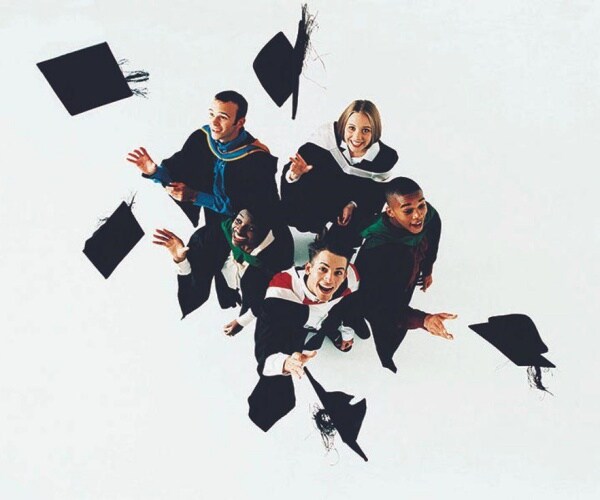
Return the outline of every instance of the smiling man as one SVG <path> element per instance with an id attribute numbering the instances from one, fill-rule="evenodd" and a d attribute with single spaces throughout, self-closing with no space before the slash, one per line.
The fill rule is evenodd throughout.
<path id="1" fill-rule="evenodd" d="M 354 320 L 354 312 L 346 304 L 355 294 L 359 285 L 359 278 L 355 268 L 349 261 L 353 250 L 331 239 L 316 239 L 309 247 L 309 261 L 305 266 L 292 268 L 274 275 L 265 294 L 262 312 L 257 321 L 255 333 L 255 353 L 258 363 L 259 380 L 249 399 L 249 416 L 255 424 L 266 431 L 295 405 L 294 390 L 290 375 L 300 378 L 304 375 L 304 365 L 317 355 L 325 336 L 329 336 L 340 350 L 347 351 L 352 345 L 352 332 L 345 324 Z"/>
<path id="2" fill-rule="evenodd" d="M 436 210 L 426 201 L 422 190 L 416 182 L 408 178 L 401 177 L 391 180 L 386 187 L 386 208 L 377 221 L 362 232 L 365 241 L 358 254 L 356 264 L 362 278 L 358 299 L 372 328 L 377 351 L 383 366 L 393 371 L 397 370 L 392 358 L 405 336 L 408 329 L 423 328 L 432 334 L 447 339 L 453 338 L 444 325 L 444 320 L 456 318 L 456 314 L 444 313 L 430 314 L 411 308 L 409 304 L 416 286 L 420 283 L 422 291 L 426 291 L 433 282 L 433 266 L 437 257 L 441 228 L 441 220 Z"/>
<path id="3" fill-rule="evenodd" d="M 349 261 L 353 250 L 340 245 L 333 241 L 325 239 L 313 242 L 309 247 L 309 262 L 303 267 L 292 268 L 277 274 L 272 279 L 266 292 L 262 313 L 257 323 L 255 337 L 256 343 L 255 352 L 259 365 L 258 372 L 264 376 L 287 375 L 292 374 L 299 377 L 303 374 L 302 366 L 320 348 L 325 336 L 329 336 L 340 350 L 347 351 L 352 345 L 353 332 L 344 326 L 346 309 L 342 305 L 359 287 L 359 278 L 355 268 Z"/>
<path id="4" fill-rule="evenodd" d="M 273 224 L 269 213 L 255 210 L 241 210 L 234 218 L 225 220 L 219 225 L 212 224 L 202 227 L 193 234 L 187 246 L 173 233 L 166 229 L 156 229 L 153 243 L 165 247 L 171 255 L 178 269 L 178 297 L 183 317 L 200 307 L 208 299 L 213 279 L 221 308 L 235 307 L 240 302 L 241 308 L 239 315 L 223 327 L 223 332 L 232 337 L 253 321 L 259 313 L 269 282 L 275 273 L 288 267 L 293 261 L 293 240 L 288 228 L 279 224 Z"/>
<path id="5" fill-rule="evenodd" d="M 128 153 L 127 160 L 137 166 L 144 176 L 163 185 L 170 196 L 177 201 L 193 224 L 197 225 L 201 206 L 205 208 L 206 224 L 221 222 L 225 217 L 231 217 L 244 208 L 252 208 L 257 205 L 272 206 L 279 201 L 275 179 L 277 159 L 271 155 L 266 147 L 244 129 L 248 105 L 246 99 L 235 91 L 224 91 L 215 95 L 208 111 L 209 123 L 191 134 L 180 151 L 157 165 L 143 146 Z"/>

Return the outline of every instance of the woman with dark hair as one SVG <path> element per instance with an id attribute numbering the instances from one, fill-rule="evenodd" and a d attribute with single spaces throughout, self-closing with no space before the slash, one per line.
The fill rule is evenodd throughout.
<path id="1" fill-rule="evenodd" d="M 355 100 L 347 107 L 336 122 L 324 125 L 318 129 L 309 142 L 303 145 L 284 168 L 281 181 L 281 193 L 284 213 L 287 223 L 301 231 L 322 234 L 328 222 L 334 223 L 329 231 L 347 236 L 346 242 L 356 246 L 360 243 L 359 232 L 367 226 L 379 213 L 385 201 L 384 184 L 391 176 L 391 170 L 399 159 L 396 151 L 381 142 L 381 120 L 379 112 L 372 102 L 365 100 Z"/>

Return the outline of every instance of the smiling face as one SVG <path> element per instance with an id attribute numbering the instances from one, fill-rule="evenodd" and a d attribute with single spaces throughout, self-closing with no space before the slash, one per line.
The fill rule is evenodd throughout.
<path id="1" fill-rule="evenodd" d="M 344 141 L 348 146 L 351 157 L 360 157 L 364 155 L 372 143 L 373 131 L 372 125 L 367 115 L 361 112 L 357 112 L 350 115 L 344 129 Z"/>
<path id="2" fill-rule="evenodd" d="M 232 102 L 224 102 L 214 99 L 208 111 L 209 119 L 209 124 L 211 132 L 211 137 L 215 140 L 225 143 L 229 142 L 238 136 L 245 122 L 245 117 L 236 120 L 238 109 L 238 105 Z"/>
<path id="3" fill-rule="evenodd" d="M 306 284 L 308 289 L 322 302 L 328 302 L 332 297 L 346 278 L 347 273 L 348 259 L 345 257 L 337 255 L 326 250 L 323 250 L 314 256 L 312 261 L 306 264 L 305 271 L 307 278 Z"/>
<path id="4" fill-rule="evenodd" d="M 427 210 L 427 206 L 422 191 L 420 190 L 413 193 L 405 195 L 394 195 L 388 196 L 386 212 L 390 219 L 390 221 L 394 226 L 405 229 L 414 234 L 419 234 L 422 230 L 425 217 Z"/>
<path id="5" fill-rule="evenodd" d="M 232 236 L 231 243 L 235 246 L 248 253 L 255 249 L 261 242 L 264 238 L 264 231 L 253 224 L 252 215 L 246 210 L 241 210 L 234 219 L 232 223 Z"/>

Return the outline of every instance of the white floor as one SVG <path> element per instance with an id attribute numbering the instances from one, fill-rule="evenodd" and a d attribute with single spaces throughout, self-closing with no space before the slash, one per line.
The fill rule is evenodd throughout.
<path id="1" fill-rule="evenodd" d="M 2 167 L 0 182 L 1 275 L 0 408 L 0 499 L 276 499 L 325 498 L 590 499 L 599 497 L 599 394 L 595 366 L 600 343 L 597 324 L 599 231 L 596 204 L 600 122 L 600 5 L 590 0 L 439 2 L 322 0 L 309 3 L 320 25 L 301 85 L 297 120 L 291 121 L 291 103 L 279 109 L 270 101 L 251 70 L 252 60 L 264 43 L 280 29 L 294 42 L 301 4 L 295 2 L 74 1 L 4 3 L 0 6 Z M 234 311 L 221 312 L 214 300 L 184 321 L 179 321 L 175 273 L 164 250 L 150 244 L 152 229 L 166 226 L 187 239 L 193 228 L 159 188 L 141 179 L 124 158 L 129 149 L 144 144 L 157 161 L 180 148 L 189 133 L 203 124 L 211 95 L 225 88 L 239 89 L 249 100 L 248 128 L 284 162 L 320 123 L 333 120 L 353 98 L 371 98 L 383 112 L 383 141 L 400 151 L 399 171 L 418 180 L 445 224 L 432 289 L 414 299 L 419 308 L 459 313 L 451 328 L 457 339 L 450 343 L 419 331 L 411 332 L 397 354 L 398 375 L 380 369 L 372 341 L 360 342 L 346 356 L 327 345 L 311 365 L 323 386 L 368 398 L 368 412 L 358 441 L 371 460 L 365 463 L 340 442 L 338 464 L 332 467 L 308 418 L 314 396 L 305 379 L 297 384 L 298 407 L 265 436 L 248 420 L 246 399 L 255 382 L 252 329 L 230 339 L 218 332 Z M 34 64 L 38 61 L 107 40 L 116 56 L 151 72 L 149 99 L 132 98 L 70 118 Z M 533 318 L 558 368 L 545 380 L 554 397 L 529 389 L 524 369 L 514 366 L 467 327 L 492 315 L 523 311 Z M 137 192 L 134 210 L 147 235 L 109 279 L 105 281 L 80 252 L 100 217 L 110 214 L 131 192 Z"/>

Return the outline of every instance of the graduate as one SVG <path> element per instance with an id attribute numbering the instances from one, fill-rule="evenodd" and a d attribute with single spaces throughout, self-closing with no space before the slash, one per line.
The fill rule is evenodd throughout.
<path id="1" fill-rule="evenodd" d="M 277 159 L 270 154 L 268 148 L 244 129 L 248 105 L 246 98 L 234 91 L 224 91 L 215 95 L 208 111 L 209 123 L 191 134 L 180 151 L 157 165 L 143 146 L 128 154 L 127 160 L 135 165 L 142 172 L 143 176 L 163 185 L 170 196 L 175 199 L 195 226 L 198 222 L 200 208 L 204 206 L 206 224 L 218 223 L 227 217 L 232 217 L 242 209 L 251 208 L 259 203 L 273 207 L 279 202 L 275 178 Z"/>
<path id="2" fill-rule="evenodd" d="M 351 348 L 353 340 L 352 328 L 344 325 L 356 321 L 353 316 L 355 308 L 344 307 L 359 288 L 359 277 L 355 267 L 349 263 L 353 250 L 330 238 L 316 239 L 309 247 L 309 262 L 303 267 L 292 268 L 274 275 L 265 294 L 262 312 L 257 321 L 255 333 L 255 353 L 258 363 L 259 381 L 249 399 L 249 416 L 256 425 L 266 431 L 295 406 L 294 390 L 290 375 L 300 378 L 304 375 L 304 365 L 315 356 L 326 335 L 332 339 L 337 348 L 345 352 Z"/>
<path id="3" fill-rule="evenodd" d="M 349 312 L 343 305 L 359 287 L 359 277 L 355 267 L 349 262 L 353 251 L 330 238 L 315 240 L 309 247 L 309 262 L 302 267 L 294 267 L 276 274 L 271 281 L 265 295 L 262 313 L 257 323 L 255 337 L 256 341 L 255 352 L 259 365 L 259 373 L 266 376 L 293 374 L 299 376 L 303 375 L 299 361 L 305 351 L 316 351 L 321 345 L 325 336 L 332 337 L 339 350 L 346 351 L 352 346 L 353 332 L 350 327 L 344 326 L 344 321 L 353 319 L 343 316 Z"/>
<path id="4" fill-rule="evenodd" d="M 249 210 L 243 209 L 233 218 L 227 219 L 220 224 L 211 224 L 198 229 L 192 236 L 187 246 L 173 233 L 166 229 L 156 229 L 153 243 L 166 247 L 178 268 L 178 300 L 184 317 L 201 306 L 209 297 L 211 285 L 214 278 L 218 300 L 223 309 L 241 304 L 240 314 L 222 328 L 226 335 L 233 336 L 254 321 L 260 310 L 268 284 L 275 273 L 292 265 L 294 250 L 292 237 L 288 228 L 280 224 L 273 223 L 271 214 L 267 211 Z"/>
<path id="5" fill-rule="evenodd" d="M 343 236 L 351 246 L 358 246 L 361 240 L 358 233 L 377 217 L 385 202 L 384 187 L 398 158 L 397 152 L 380 141 L 382 130 L 380 114 L 376 106 L 368 100 L 355 100 L 345 109 L 336 122 L 326 124 L 319 128 L 310 140 L 300 148 L 285 167 L 281 179 L 281 195 L 287 223 L 301 231 L 322 234 L 326 225 L 333 222 L 331 230 L 339 240 Z"/>
<path id="6" fill-rule="evenodd" d="M 444 320 L 457 318 L 455 314 L 446 313 L 430 314 L 414 309 L 409 306 L 415 287 L 419 284 L 422 291 L 426 291 L 433 283 L 433 266 L 436 260 L 441 232 L 441 220 L 436 210 L 426 201 L 422 190 L 416 182 L 403 176 L 387 182 L 385 194 L 387 203 L 385 211 L 376 221 L 362 232 L 365 240 L 357 256 L 355 263 L 361 275 L 361 289 L 358 295 L 366 318 L 371 326 L 378 354 L 383 366 L 394 372 L 397 370 L 392 358 L 406 334 L 407 329 L 423 328 L 432 334 L 447 339 L 453 338 L 444 325 Z"/>

